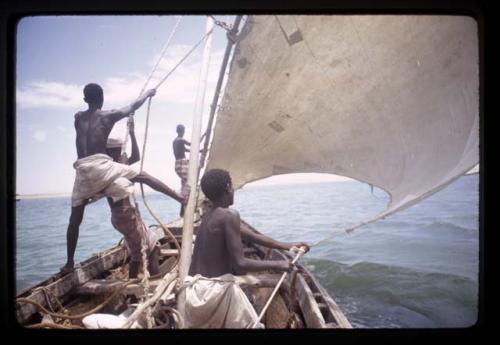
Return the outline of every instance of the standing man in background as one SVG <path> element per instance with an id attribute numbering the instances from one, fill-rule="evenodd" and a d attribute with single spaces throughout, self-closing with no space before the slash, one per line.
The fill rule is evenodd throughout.
<path id="1" fill-rule="evenodd" d="M 177 136 L 174 140 L 172 144 L 175 158 L 175 171 L 181 179 L 181 195 L 184 196 L 189 193 L 189 188 L 187 188 L 187 184 L 189 167 L 189 159 L 187 159 L 185 153 L 191 151 L 185 146 L 190 146 L 190 142 L 183 138 L 185 131 L 184 125 L 180 124 L 176 127 Z M 180 210 L 180 216 L 182 217 L 184 213 L 184 203 Z M 202 140 L 205 135 L 204 133 L 201 138 Z M 200 150 L 201 153 L 204 150 Z"/>

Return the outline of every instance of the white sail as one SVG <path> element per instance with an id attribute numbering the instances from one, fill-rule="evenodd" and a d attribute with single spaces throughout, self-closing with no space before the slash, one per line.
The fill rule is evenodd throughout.
<path id="1" fill-rule="evenodd" d="M 382 217 L 432 194 L 471 169 L 479 162 L 479 69 L 477 24 L 473 18 L 462 16 L 343 15 L 335 16 L 301 16 L 249 16 L 243 28 L 233 58 L 227 84 L 215 127 L 207 168 L 222 168 L 230 171 L 235 188 L 255 180 L 278 174 L 303 172 L 328 173 L 346 176 L 381 188 L 390 194 L 391 200 Z"/>

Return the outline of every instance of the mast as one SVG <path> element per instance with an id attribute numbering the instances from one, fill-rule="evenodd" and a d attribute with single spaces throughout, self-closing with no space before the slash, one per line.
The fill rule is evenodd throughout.
<path id="1" fill-rule="evenodd" d="M 191 188 L 189 198 L 184 215 L 184 219 L 179 269 L 179 284 L 182 284 L 188 272 L 191 261 L 192 250 L 193 228 L 197 186 L 199 150 L 201 126 L 208 71 L 212 33 L 214 22 L 211 17 L 207 17 L 206 28 L 206 33 L 207 37 L 205 41 L 202 65 L 196 98 L 195 110 L 193 116 L 193 121 L 191 143 L 191 154 L 189 164 L 188 183 Z M 185 290 L 182 290 L 178 297 L 177 306 L 180 313 L 184 315 Z"/>
<path id="2" fill-rule="evenodd" d="M 236 16 L 236 17 L 231 30 L 228 33 L 228 40 L 226 48 L 220 70 L 217 84 L 215 90 L 214 96 L 212 101 L 208 124 L 207 125 L 206 136 L 204 142 L 204 147 L 203 151 L 201 155 L 200 163 L 200 167 L 199 172 L 204 167 L 211 137 L 213 122 L 221 89 L 229 58 L 229 56 L 232 50 L 241 20 L 243 16 L 241 15 Z"/>

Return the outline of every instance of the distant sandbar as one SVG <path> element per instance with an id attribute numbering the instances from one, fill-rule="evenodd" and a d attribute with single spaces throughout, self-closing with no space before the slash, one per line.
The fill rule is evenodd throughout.
<path id="1" fill-rule="evenodd" d="M 50 198 L 54 198 L 71 197 L 71 193 L 52 193 L 50 194 L 30 194 L 20 195 L 16 195 L 16 199 L 22 199 L 20 200 L 27 199 L 37 199 Z"/>

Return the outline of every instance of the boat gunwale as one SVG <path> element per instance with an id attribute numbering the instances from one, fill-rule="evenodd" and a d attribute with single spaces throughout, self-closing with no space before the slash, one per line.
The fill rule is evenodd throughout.
<path id="1" fill-rule="evenodd" d="M 126 248 L 119 244 L 98 253 L 79 263 L 78 267 L 69 274 L 63 275 L 59 272 L 32 287 L 25 289 L 15 297 L 22 297 L 32 299 L 47 308 L 46 298 L 43 294 L 43 287 L 52 291 L 59 300 L 70 300 L 72 294 L 78 287 L 110 270 L 120 262 L 126 259 Z M 323 320 L 319 319 L 314 322 L 314 328 L 352 328 L 347 319 L 333 299 L 321 285 L 305 265 L 299 262 L 295 264 L 299 268 L 301 279 L 295 279 L 294 293 L 297 300 L 298 289 L 304 290 L 306 294 L 311 295 L 307 302 Z M 271 260 L 290 260 L 294 257 L 285 250 L 265 247 L 254 243 L 245 243 L 248 248 L 255 248 L 262 259 L 269 255 Z M 37 309 L 32 305 L 17 305 L 16 310 L 17 321 L 21 324 L 25 324 L 35 316 Z M 327 318 L 334 318 L 335 325 L 325 319 L 323 311 L 318 314 L 319 306 L 313 293 L 319 293 L 322 300 L 326 302 Z M 182 226 L 179 227 L 179 220 L 174 220 L 166 225 L 175 237 L 180 236 L 182 232 Z M 86 273 L 108 259 L 108 265 L 112 262 L 111 268 L 101 267 L 95 274 Z M 262 234 L 242 219 L 241 223 L 247 226 L 253 231 L 259 234 Z M 289 276 L 281 290 L 291 286 L 291 277 Z M 301 302 L 299 306 L 303 318 L 305 312 L 304 308 L 305 304 Z M 71 286 L 60 289 L 58 285 L 63 285 L 69 281 Z M 195 235 L 200 227 L 196 226 L 194 230 Z M 168 236 L 161 237 L 168 241 Z"/>

